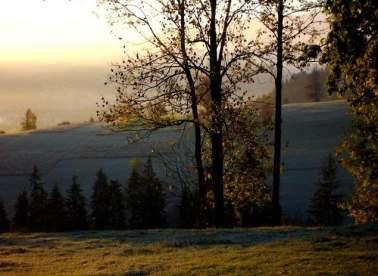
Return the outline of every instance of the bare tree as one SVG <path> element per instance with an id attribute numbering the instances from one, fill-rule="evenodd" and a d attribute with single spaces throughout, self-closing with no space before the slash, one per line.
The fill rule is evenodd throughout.
<path id="1" fill-rule="evenodd" d="M 113 66 L 110 82 L 114 84 L 118 92 L 117 104 L 109 104 L 105 98 L 102 103 L 104 108 L 100 115 L 105 120 L 116 125 L 122 125 L 126 117 L 138 118 L 137 122 L 143 122 L 143 127 L 151 130 L 188 123 L 193 123 L 195 136 L 195 154 L 201 203 L 204 206 L 205 198 L 203 160 L 201 147 L 203 130 L 210 135 L 212 151 L 211 157 L 211 178 L 213 185 L 215 201 L 216 225 L 222 225 L 224 211 L 223 180 L 224 168 L 223 147 L 224 123 L 222 117 L 225 104 L 236 99 L 246 97 L 241 84 L 253 81 L 253 76 L 260 72 L 259 62 L 256 55 L 256 41 L 250 36 L 252 25 L 252 16 L 257 4 L 248 0 L 207 1 L 189 0 L 160 0 L 146 1 L 103 0 L 99 2 L 109 8 L 111 24 L 126 24 L 137 31 L 149 46 L 134 53 L 130 53 L 121 63 Z M 199 105 L 208 107 L 206 124 L 202 123 L 198 110 Z M 163 105 L 167 113 L 163 116 L 155 116 L 156 112 L 148 112 L 148 109 Z M 202 94 L 198 91 L 204 81 L 209 84 Z M 208 99 L 208 104 L 202 104 Z"/>
<path id="2" fill-rule="evenodd" d="M 280 198 L 281 149 L 282 125 L 282 86 L 284 67 L 288 66 L 300 68 L 305 66 L 316 57 L 320 50 L 320 46 L 315 43 L 320 36 L 324 23 L 322 19 L 321 6 L 321 0 L 275 0 L 273 1 L 261 0 L 261 10 L 257 16 L 264 27 L 261 33 L 267 43 L 262 47 L 265 54 L 262 60 L 265 72 L 269 74 L 274 78 L 275 84 L 274 147 L 273 172 L 272 197 L 273 215 L 274 224 L 279 224 L 281 215 Z"/>

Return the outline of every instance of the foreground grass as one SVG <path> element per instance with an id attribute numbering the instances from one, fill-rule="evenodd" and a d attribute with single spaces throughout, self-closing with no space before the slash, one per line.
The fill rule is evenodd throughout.
<path id="1" fill-rule="evenodd" d="M 322 275 L 375 275 L 378 271 L 378 226 L 355 226 L 338 228 L 296 228 L 292 227 L 218 230 L 177 230 L 173 229 L 142 231 L 113 231 L 46 234 L 42 233 L 32 234 L 4 234 L 0 236 L 0 274 L 9 275 L 155 275 Z"/>

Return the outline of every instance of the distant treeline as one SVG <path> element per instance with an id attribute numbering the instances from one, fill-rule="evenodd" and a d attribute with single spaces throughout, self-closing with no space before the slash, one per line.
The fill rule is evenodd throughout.
<path id="1" fill-rule="evenodd" d="M 49 193 L 44 189 L 44 185 L 37 167 L 34 167 L 29 182 L 29 189 L 19 193 L 15 206 L 14 215 L 10 222 L 3 203 L 0 199 L 0 232 L 13 231 L 38 231 L 49 232 L 70 231 L 91 229 L 98 230 L 145 229 L 166 227 L 165 212 L 165 194 L 163 188 L 163 182 L 155 175 L 150 157 L 141 171 L 135 164 L 125 186 L 116 180 L 108 180 L 106 175 L 102 169 L 98 170 L 89 203 L 85 198 L 76 176 L 73 176 L 71 184 L 64 196 L 56 183 Z M 309 217 L 306 224 L 313 225 L 335 225 L 343 222 L 343 216 L 340 207 L 344 197 L 338 192 L 337 169 L 337 164 L 333 156 L 329 155 L 320 171 L 319 179 L 315 183 L 317 188 L 314 194 L 308 211 Z M 199 211 L 198 206 L 198 192 L 185 187 L 181 191 L 179 210 L 180 218 L 178 222 L 178 227 L 192 228 L 198 226 Z M 228 226 L 257 226 L 270 224 L 270 213 L 269 205 L 264 204 L 246 209 L 241 215 L 246 216 L 242 219 L 248 223 L 241 224 L 236 221 L 234 209 L 228 205 L 227 210 Z M 296 224 L 291 218 L 286 218 L 286 224 Z M 208 211 L 209 221 L 214 216 L 209 207 Z"/>
<path id="2" fill-rule="evenodd" d="M 0 201 L 0 232 L 10 231 L 39 231 L 48 232 L 69 231 L 91 229 L 124 229 L 129 228 L 133 229 L 158 228 L 165 226 L 165 199 L 161 180 L 155 175 L 151 160 L 149 157 L 141 173 L 135 165 L 125 187 L 117 180 L 108 181 L 107 177 L 102 169 L 98 170 L 89 203 L 84 196 L 76 176 L 72 177 L 72 182 L 65 194 L 60 191 L 59 185 L 55 184 L 49 194 L 45 189 L 38 168 L 34 166 L 29 182 L 29 189 L 22 192 L 18 195 L 14 208 L 14 215 L 11 222 L 8 218 L 2 201 Z"/>

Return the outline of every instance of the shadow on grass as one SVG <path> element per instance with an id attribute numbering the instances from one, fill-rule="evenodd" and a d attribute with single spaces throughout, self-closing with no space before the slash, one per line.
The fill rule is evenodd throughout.
<path id="1" fill-rule="evenodd" d="M 41 233 L 7 234 L 0 238 L 0 245 L 18 246 L 39 247 L 50 249 L 62 246 L 62 242 L 66 245 L 80 243 L 84 243 L 82 249 L 90 249 L 106 247 L 112 244 L 128 244 L 131 246 L 136 246 L 159 245 L 163 247 L 182 248 L 194 246 L 231 245 L 247 246 L 287 240 L 292 239 L 308 239 L 315 243 L 335 243 L 334 247 L 341 247 L 346 244 L 338 244 L 337 237 L 343 238 L 364 236 L 362 237 L 373 236 L 373 241 L 377 242 L 378 225 L 355 225 L 351 226 L 329 227 L 313 227 L 309 228 L 297 227 L 273 227 L 240 229 L 205 229 L 201 230 L 173 229 L 134 230 L 112 231 L 86 231 L 55 233 Z M 124 254 L 133 254 L 133 252 L 127 252 Z M 328 237 L 333 235 L 335 239 Z"/>

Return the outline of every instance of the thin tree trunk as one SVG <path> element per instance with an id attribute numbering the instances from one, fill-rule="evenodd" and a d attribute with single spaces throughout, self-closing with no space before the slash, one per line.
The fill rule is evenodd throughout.
<path id="1" fill-rule="evenodd" d="M 277 8 L 278 21 L 277 28 L 277 57 L 275 85 L 275 120 L 274 143 L 274 156 L 273 179 L 272 196 L 273 218 L 273 224 L 279 224 L 281 216 L 280 197 L 280 180 L 281 160 L 281 156 L 282 116 L 282 86 L 283 64 L 283 8 L 284 10 L 283 1 L 285 0 L 279 0 Z"/>
<path id="2" fill-rule="evenodd" d="M 190 91 L 191 103 L 191 107 L 194 127 L 195 145 L 195 159 L 197 171 L 197 175 L 199 188 L 199 207 L 200 211 L 199 218 L 199 226 L 204 227 L 206 223 L 205 209 L 206 205 L 206 192 L 204 170 L 203 166 L 202 145 L 201 127 L 198 112 L 198 105 L 196 93 L 195 85 L 190 69 L 188 62 L 188 58 L 186 50 L 185 17 L 185 0 L 179 0 L 180 16 L 180 40 L 181 50 L 183 57 L 183 61 L 184 69 L 188 82 Z"/>
<path id="3" fill-rule="evenodd" d="M 223 184 L 223 166 L 224 168 L 222 125 L 221 115 L 222 103 L 221 83 L 220 66 L 217 56 L 217 46 L 216 19 L 217 0 L 210 0 L 211 15 L 209 32 L 210 38 L 210 81 L 212 104 L 212 130 L 211 134 L 212 154 L 212 182 L 214 193 L 215 215 L 215 224 L 219 227 L 224 225 L 224 207 Z"/>

